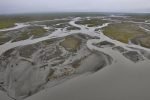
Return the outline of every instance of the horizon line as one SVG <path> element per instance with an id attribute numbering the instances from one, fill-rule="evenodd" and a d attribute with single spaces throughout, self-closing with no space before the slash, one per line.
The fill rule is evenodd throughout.
<path id="1" fill-rule="evenodd" d="M 49 12 L 22 12 L 8 13 L 1 13 L 0 15 L 16 15 L 29 14 L 43 14 L 41 13 L 45 14 L 49 14 L 54 13 L 52 14 L 56 13 L 54 14 L 65 13 L 95 13 L 99 14 L 97 13 L 102 14 L 102 13 L 105 14 L 112 14 L 110 13 L 115 14 L 150 14 L 150 12 L 126 12 L 122 11 L 118 12 L 120 11 L 116 12 L 118 11 L 114 12 L 116 11 L 112 12 L 114 11 L 110 12 L 112 11 L 108 12 L 110 11 L 106 12 L 108 11 L 104 12 L 100 11 L 101 12 L 95 11 L 51 11 Z"/>

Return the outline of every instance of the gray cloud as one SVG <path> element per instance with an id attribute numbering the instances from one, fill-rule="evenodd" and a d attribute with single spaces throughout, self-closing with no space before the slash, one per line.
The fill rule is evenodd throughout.
<path id="1" fill-rule="evenodd" d="M 150 11 L 147 11 L 147 9 L 150 9 L 150 0 L 0 0 L 0 14 L 7 13 L 16 13 L 33 12 L 54 12 L 71 11 L 85 11 L 90 12 L 88 11 L 99 12 L 150 12 Z"/>

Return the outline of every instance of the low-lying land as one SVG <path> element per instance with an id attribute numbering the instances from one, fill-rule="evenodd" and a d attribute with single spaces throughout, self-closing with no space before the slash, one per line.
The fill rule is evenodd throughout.
<path id="1" fill-rule="evenodd" d="M 66 50 L 71 51 L 71 52 L 76 51 L 80 48 L 81 40 L 75 37 L 69 36 L 65 38 L 66 39 L 59 44 L 64 47 Z"/>
<path id="2" fill-rule="evenodd" d="M 118 40 L 122 42 L 127 43 L 132 39 L 133 39 L 141 35 L 144 35 L 148 33 L 142 29 L 136 24 L 123 22 L 124 23 L 119 23 L 111 24 L 107 27 L 103 28 L 103 30 L 104 34 L 114 39 Z"/>
<path id="3" fill-rule="evenodd" d="M 89 27 L 99 26 L 107 22 L 106 20 L 103 20 L 99 18 L 93 18 L 91 19 L 84 19 L 76 22 L 76 24 L 87 25 Z"/>
<path id="4" fill-rule="evenodd" d="M 32 35 L 34 39 L 35 38 L 38 38 L 43 36 L 47 34 L 46 33 L 47 31 L 42 27 L 36 26 L 32 26 L 30 27 L 26 27 L 28 28 L 24 29 L 18 33 L 17 31 L 18 35 L 17 33 L 17 36 L 13 38 L 15 39 L 11 39 L 14 40 L 11 42 L 14 42 L 24 40 L 30 38 Z"/>
<path id="5" fill-rule="evenodd" d="M 0 29 L 7 28 L 15 26 L 14 22 L 15 23 L 16 22 L 9 20 L 0 20 Z"/>
<path id="6" fill-rule="evenodd" d="M 142 38 L 140 38 L 139 43 L 140 41 L 141 46 L 145 47 L 150 48 L 150 35 L 146 36 Z"/>
<path id="7" fill-rule="evenodd" d="M 50 14 L 44 13 L 46 14 L 27 14 L 13 15 L 4 15 L 0 16 L 0 29 L 9 28 L 15 26 L 15 23 L 20 23 L 29 22 L 36 21 L 51 20 L 58 19 L 59 18 L 60 19 L 65 17 L 63 16 L 67 17 L 70 15 L 66 14 L 60 14 L 54 13 Z M 54 23 L 56 23 L 55 20 Z"/>

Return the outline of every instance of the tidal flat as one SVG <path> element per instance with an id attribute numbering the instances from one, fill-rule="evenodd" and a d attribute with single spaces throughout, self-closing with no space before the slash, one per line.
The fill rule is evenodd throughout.
<path id="1" fill-rule="evenodd" d="M 123 99 L 126 96 L 132 97 L 128 100 L 133 100 L 132 98 L 139 100 L 141 98 L 136 98 L 139 94 L 143 97 L 148 96 L 148 92 L 143 92 L 146 94 L 141 94 L 141 91 L 149 91 L 149 86 L 150 80 L 148 76 L 150 75 L 150 42 L 149 17 L 144 15 L 133 15 L 127 14 L 123 16 L 119 15 L 92 13 L 91 14 L 81 13 L 66 13 L 62 14 L 47 14 L 25 15 L 1 16 L 0 17 L 4 21 L 8 20 L 10 23 L 5 22 L 5 25 L 0 24 L 0 95 L 9 100 L 40 100 L 44 97 L 44 100 L 49 100 L 50 97 L 53 100 L 78 100 L 78 97 L 85 98 L 81 100 L 90 100 L 94 97 L 94 100 L 101 99 L 111 100 L 117 98 Z M 71 99 L 73 94 L 77 96 Z M 90 93 L 92 89 L 94 92 Z M 67 98 L 65 98 L 67 94 Z"/>

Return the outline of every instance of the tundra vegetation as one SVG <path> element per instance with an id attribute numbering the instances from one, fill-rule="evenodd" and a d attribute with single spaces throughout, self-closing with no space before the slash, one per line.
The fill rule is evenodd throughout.
<path id="1" fill-rule="evenodd" d="M 84 19 L 76 22 L 76 24 L 88 25 L 86 26 L 90 27 L 99 26 L 107 22 L 106 20 L 103 20 L 99 18 L 94 18 L 90 19 Z"/>
<path id="2" fill-rule="evenodd" d="M 129 42 L 129 40 L 133 39 L 139 36 L 147 34 L 147 32 L 139 27 L 137 24 L 130 23 L 126 22 L 121 22 L 123 23 L 117 23 L 111 24 L 107 27 L 103 28 L 103 30 L 104 34 L 114 39 L 118 40 L 122 42 L 127 43 Z"/>
<path id="3" fill-rule="evenodd" d="M 69 36 L 67 36 L 64 41 L 63 41 L 59 44 L 62 46 L 67 50 L 71 52 L 74 52 L 78 50 L 76 49 L 79 49 L 81 42 L 81 40 L 75 37 Z"/>

